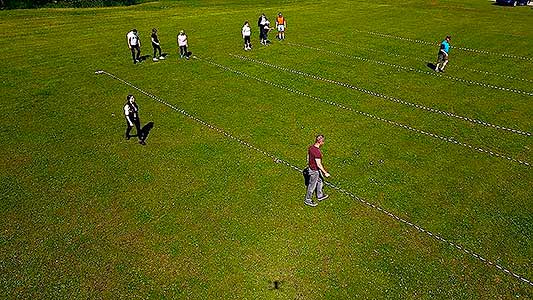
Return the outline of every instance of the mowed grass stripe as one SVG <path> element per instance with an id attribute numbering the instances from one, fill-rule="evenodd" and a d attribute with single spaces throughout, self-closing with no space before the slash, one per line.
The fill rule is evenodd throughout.
<path id="1" fill-rule="evenodd" d="M 368 63 L 364 64 L 350 59 L 342 59 L 336 55 L 292 47 L 285 47 L 279 45 L 276 50 L 284 65 L 296 69 L 337 79 L 339 81 L 349 82 L 356 86 L 363 86 L 370 90 L 380 91 L 384 94 L 393 95 L 399 98 L 409 99 L 413 98 L 422 104 L 435 107 L 445 111 L 458 110 L 464 111 L 463 114 L 483 119 L 487 118 L 501 125 L 507 125 L 508 118 L 499 118 L 493 113 L 499 110 L 499 106 L 511 107 L 506 111 L 520 114 L 526 117 L 529 113 L 529 96 L 516 93 L 504 92 L 489 88 L 482 88 L 476 85 L 460 84 L 434 76 L 430 76 L 413 72 L 406 77 L 403 70 L 377 64 Z M 467 78 L 479 82 L 489 82 L 494 85 L 503 86 L 512 86 L 525 91 L 533 89 L 530 84 L 515 81 L 511 84 L 509 79 L 499 78 L 488 81 L 485 75 L 459 71 L 453 75 L 462 78 Z M 380 61 L 390 61 L 402 66 L 406 62 L 392 57 L 385 58 L 377 53 L 369 51 L 357 51 L 355 55 Z M 329 48 L 322 45 L 318 47 L 344 53 L 343 49 L 335 45 Z M 254 53 L 249 56 L 267 61 L 270 57 Z M 529 125 L 518 121 L 518 124 L 510 124 L 506 127 L 524 127 Z M 302 55 L 311 56 L 310 63 L 299 61 Z M 428 71 L 435 73 L 425 65 L 417 67 L 423 71 L 426 67 Z M 307 46 L 314 44 L 306 42 Z"/>
<path id="2" fill-rule="evenodd" d="M 420 59 L 416 56 L 410 55 L 404 55 L 396 53 L 398 50 L 393 51 L 395 52 L 388 52 L 381 49 L 374 48 L 370 48 L 362 47 L 358 45 L 351 45 L 347 43 L 343 43 L 338 41 L 323 39 L 319 39 L 329 44 L 333 44 L 342 46 L 343 50 L 351 50 L 354 48 L 369 51 L 375 52 L 379 52 L 387 55 L 409 60 L 414 61 L 421 62 L 425 64 L 429 63 L 433 63 L 435 60 L 435 56 L 427 59 Z M 533 80 L 525 78 L 517 77 L 509 75 L 497 73 L 489 71 L 481 70 L 465 67 L 453 63 L 447 65 L 446 69 L 459 69 L 479 73 L 501 77 L 505 78 L 533 83 Z"/>
<path id="3" fill-rule="evenodd" d="M 249 299 L 452 298 L 530 298 L 531 287 L 441 243 L 437 243 L 381 213 L 339 195 L 315 211 L 302 206 L 303 185 L 296 173 L 250 153 L 224 137 L 168 112 L 168 108 L 123 85 L 101 87 L 106 81 L 92 73 L 98 66 L 122 75 L 159 96 L 204 118 L 272 153 L 304 165 L 306 147 L 316 133 L 326 133 L 325 162 L 335 176 L 335 182 L 394 213 L 470 249 L 483 249 L 484 255 L 530 278 L 531 221 L 530 172 L 521 166 L 487 158 L 490 164 L 476 162 L 459 147 L 451 147 L 370 119 L 338 114 L 333 106 L 309 105 L 309 99 L 234 78 L 233 74 L 217 73 L 199 63 L 172 60 L 133 66 L 123 35 L 134 26 L 142 32 L 143 54 L 151 53 L 147 32 L 153 27 L 159 28 L 164 52 L 175 53 L 176 30 L 186 29 L 190 34 L 192 52 L 253 75 L 393 120 L 481 145 L 494 144 L 511 153 L 528 153 L 526 137 L 511 135 L 495 138 L 491 129 L 480 126 L 459 126 L 433 114 L 415 114 L 413 109 L 378 100 L 330 85 L 272 71 L 228 58 L 227 53 L 241 50 L 240 29 L 245 18 L 252 22 L 254 49 L 250 54 L 279 60 L 280 65 L 291 65 L 279 46 L 259 47 L 255 21 L 263 9 L 272 18 L 288 2 L 208 2 L 161 1 L 140 13 L 128 13 L 140 6 L 106 10 L 106 14 L 83 10 L 1 11 L 2 22 L 11 24 L 4 39 L 9 48 L 24 50 L 6 52 L 4 82 L 8 89 L 2 108 L 8 113 L 2 120 L 6 157 L 2 160 L 6 210 L 2 212 L 2 260 L 7 262 L 0 278 L 6 285 L 7 297 L 64 298 L 232 298 Z M 506 21 L 525 24 L 512 9 L 495 20 L 484 5 L 455 0 L 435 3 L 400 0 L 383 7 L 374 2 L 323 1 L 308 9 L 314 3 L 294 2 L 286 13 L 289 23 L 288 40 L 323 37 L 349 36 L 352 28 L 370 28 L 387 33 L 387 23 L 406 36 L 440 36 L 448 29 L 460 28 L 465 44 L 479 45 L 502 41 L 527 54 L 527 32 L 519 37 L 521 25 L 509 29 L 515 36 L 498 36 Z M 486 119 L 529 129 L 528 114 L 512 114 L 517 97 L 493 99 L 487 92 L 475 96 L 454 85 L 453 96 L 425 94 L 439 89 L 417 90 L 415 83 L 400 87 L 404 74 L 353 74 L 332 59 L 316 60 L 315 56 L 300 50 L 297 70 L 314 70 L 308 62 L 328 63 L 347 75 L 378 82 L 371 88 L 409 99 L 423 94 L 427 103 L 443 100 L 441 105 Z M 139 95 L 142 121 L 156 121 L 146 148 L 123 138 L 124 122 L 121 109 L 127 93 Z M 51 24 L 69 24 L 34 37 L 49 44 L 31 46 L 32 19 L 50 15 Z M 389 50 L 395 40 L 361 38 L 347 41 Z M 483 62 L 500 73 L 509 67 L 493 58 Z M 454 56 L 453 63 L 478 67 L 472 57 Z M 405 47 L 406 53 L 420 58 L 428 51 Z M 87 41 L 96 44 L 69 54 L 68 47 L 79 48 Z M 272 289 L 274 279 L 281 281 L 280 290 Z M 203 18 L 201 14 L 236 11 Z M 46 28 L 46 21 L 38 21 L 34 28 Z M 456 99 L 463 92 L 469 99 Z M 243 16 L 242 6 L 251 10 Z M 440 22 L 446 10 L 447 22 Z"/>
<path id="4" fill-rule="evenodd" d="M 485 50 L 470 48 L 462 46 L 455 46 L 451 46 L 452 49 L 457 49 L 469 52 L 499 56 L 507 58 L 511 58 L 528 61 L 529 62 L 533 62 L 533 58 L 521 56 L 513 54 L 503 54 Z M 364 31 L 355 29 L 355 31 L 385 38 L 391 38 L 404 41 L 412 42 L 425 45 L 435 46 L 439 45 L 439 42 L 431 42 L 410 38 L 375 32 L 369 31 Z"/>
<path id="5" fill-rule="evenodd" d="M 331 79 L 327 79 L 314 75 L 309 74 L 296 70 L 294 70 L 268 63 L 243 56 L 231 54 L 233 56 L 239 59 L 244 60 L 282 70 L 318 80 L 327 82 L 355 90 L 377 97 L 419 109 L 455 118 L 481 125 L 524 135 L 531 136 L 531 133 L 516 129 L 504 127 L 504 126 L 492 124 L 487 122 L 458 115 L 452 113 L 413 103 L 400 99 L 354 86 L 346 83 L 336 81 Z"/>
<path id="6" fill-rule="evenodd" d="M 515 93 L 529 96 L 533 96 L 532 92 L 507 87 L 499 86 L 487 83 L 470 80 L 465 79 L 442 74 L 434 71 L 423 70 L 404 66 L 364 57 L 356 56 L 334 51 L 302 44 L 288 42 L 284 44 L 301 48 L 314 50 L 317 51 L 329 53 L 337 56 L 365 62 L 369 62 L 384 66 L 400 69 L 407 72 L 416 72 L 416 73 L 434 76 L 451 80 L 456 82 L 474 85 L 480 87 Z"/>
<path id="7" fill-rule="evenodd" d="M 257 77 L 251 76 L 243 72 L 238 71 L 209 60 L 202 60 L 212 65 L 241 76 L 284 90 L 330 105 L 376 120 L 420 134 L 446 142 L 461 146 L 483 153 L 513 161 L 529 166 L 531 165 L 526 161 L 512 158 L 506 154 L 497 153 L 480 147 L 476 147 L 456 140 L 451 138 L 442 136 L 429 132 L 414 128 L 410 126 L 386 119 L 364 112 L 324 99 L 310 95 L 301 91 L 297 90 L 262 79 Z"/>

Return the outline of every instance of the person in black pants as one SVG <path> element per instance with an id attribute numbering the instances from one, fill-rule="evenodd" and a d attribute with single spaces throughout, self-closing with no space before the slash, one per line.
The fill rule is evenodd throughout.
<path id="1" fill-rule="evenodd" d="M 127 127 L 125 135 L 128 140 L 130 139 L 130 132 L 134 125 L 136 127 L 137 135 L 140 144 L 145 145 L 143 133 L 140 127 L 139 108 L 135 101 L 135 97 L 132 95 L 128 95 L 127 100 L 124 106 L 124 112 L 127 124 Z"/>
<path id="2" fill-rule="evenodd" d="M 260 37 L 260 43 L 264 45 L 266 45 L 266 41 L 265 32 L 264 28 L 267 21 L 267 19 L 264 13 L 262 13 L 258 20 L 259 33 Z"/>
<path id="3" fill-rule="evenodd" d="M 157 62 L 156 61 L 165 59 L 161 52 L 160 42 L 157 34 L 157 30 L 158 29 L 154 28 L 152 30 L 151 38 L 153 50 L 153 61 Z M 157 56 L 157 51 L 159 52 L 159 56 Z"/>
<path id="4" fill-rule="evenodd" d="M 135 64 L 141 61 L 140 59 L 141 45 L 137 30 L 135 29 L 134 29 L 128 33 L 127 36 L 128 46 L 131 52 L 133 60 L 134 65 Z"/>

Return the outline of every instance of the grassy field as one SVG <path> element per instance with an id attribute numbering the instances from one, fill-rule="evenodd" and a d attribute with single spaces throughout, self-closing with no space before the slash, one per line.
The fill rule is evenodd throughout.
<path id="1" fill-rule="evenodd" d="M 533 188 L 531 137 L 420 109 L 296 73 L 301 72 L 442 111 L 525 132 L 533 132 L 533 77 L 531 7 L 499 7 L 488 1 L 430 0 L 362 1 L 161 1 L 134 6 L 94 9 L 51 9 L 0 11 L 0 45 L 3 50 L 1 120 L 0 298 L 302 299 L 533 299 L 533 286 L 493 265 L 497 264 L 526 280 L 533 280 Z M 434 237 L 330 187 L 325 188 L 331 198 L 314 208 L 303 205 L 305 187 L 300 173 L 185 116 L 111 77 L 95 74 L 96 69 L 106 71 L 220 129 L 292 165 L 304 168 L 307 148 L 317 133 L 325 134 L 324 163 L 332 175 L 329 182 L 439 237 Z M 133 27 L 139 30 L 145 54 L 151 54 L 149 31 L 157 26 L 167 60 L 133 65 L 124 37 Z M 155 123 L 145 146 L 124 139 L 123 104 L 128 93 L 136 94 L 142 123 Z M 262 11 L 272 19 L 281 10 L 288 21 L 287 41 L 260 46 L 255 22 Z M 439 42 L 446 34 L 452 34 L 452 46 L 488 51 L 481 53 L 453 48 L 446 78 L 433 75 L 426 64 L 434 62 L 438 46 L 413 41 Z M 178 60 L 175 38 L 181 28 L 189 34 L 190 49 L 200 59 Z M 253 51 L 243 52 L 240 33 L 244 20 L 251 20 Z M 291 92 L 287 88 L 342 105 L 350 110 Z M 286 71 L 263 65 L 259 61 L 291 70 Z M 471 255 L 449 244 L 453 243 L 476 254 Z M 502 90 L 490 86 L 513 89 L 521 92 Z M 233 53 L 256 61 L 239 59 Z M 251 79 L 242 73 L 271 83 Z"/>

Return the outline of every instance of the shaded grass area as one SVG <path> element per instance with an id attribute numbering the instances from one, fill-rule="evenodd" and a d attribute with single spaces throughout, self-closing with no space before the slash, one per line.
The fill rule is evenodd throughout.
<path id="1" fill-rule="evenodd" d="M 253 23 L 262 10 L 271 16 L 281 10 L 289 20 L 288 39 L 317 45 L 316 36 L 346 42 L 354 47 L 327 46 L 331 49 L 410 66 L 419 63 L 382 56 L 370 51 L 356 52 L 359 45 L 433 59 L 435 48 L 355 33 L 354 28 L 434 41 L 451 32 L 455 43 L 492 51 L 527 55 L 532 43 L 528 32 L 522 30 L 530 12 L 457 1 L 400 1 L 384 5 L 368 2 L 252 3 L 207 1 L 203 2 L 161 2 L 126 8 L 20 11 L 2 12 L 0 43 L 26 49 L 26 53 L 8 52 L 2 77 L 5 97 L 0 109 L 9 113 L 2 119 L 2 187 L 0 291 L 5 298 L 25 297 L 186 298 L 284 299 L 393 298 L 490 298 L 531 297 L 531 286 L 331 190 L 331 199 L 314 209 L 302 206 L 304 187 L 299 174 L 200 125 L 109 78 L 93 75 L 98 68 L 107 70 L 266 151 L 301 167 L 305 166 L 305 150 L 317 133 L 326 134 L 325 165 L 331 170 L 333 182 L 382 207 L 531 279 L 531 169 L 412 133 L 228 73 L 197 60 L 177 61 L 174 38 L 180 28 L 187 30 L 193 53 L 239 70 L 405 124 L 504 152 L 531 162 L 530 139 L 418 111 L 338 87 L 236 60 L 227 53 L 241 53 L 240 27 L 246 18 Z M 254 49 L 248 56 L 352 84 L 500 124 L 532 131 L 530 98 L 455 83 L 321 54 L 280 44 L 260 48 L 254 31 Z M 140 30 L 144 53 L 151 53 L 147 32 L 157 26 L 164 51 L 171 54 L 166 62 L 131 65 L 124 34 L 134 26 Z M 128 92 L 136 94 L 141 107 L 141 121 L 155 123 L 146 148 L 123 138 L 122 104 Z M 529 63 L 457 52 L 450 63 L 533 79 Z M 449 74 L 489 83 L 488 76 L 449 69 Z M 491 83 L 506 84 L 504 79 L 490 77 Z M 501 26 L 511 21 L 518 25 L 504 30 Z M 532 85 L 512 82 L 525 90 Z"/>

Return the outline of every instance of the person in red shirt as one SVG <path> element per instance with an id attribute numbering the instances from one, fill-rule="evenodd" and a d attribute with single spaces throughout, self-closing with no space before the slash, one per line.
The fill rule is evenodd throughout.
<path id="1" fill-rule="evenodd" d="M 308 159 L 309 177 L 310 177 L 306 195 L 304 202 L 305 204 L 313 207 L 319 205 L 311 199 L 316 190 L 317 201 L 321 201 L 327 199 L 329 196 L 323 193 L 323 180 L 322 176 L 329 177 L 331 176 L 325 169 L 322 164 L 322 154 L 320 148 L 324 143 L 324 135 L 318 135 L 315 140 L 315 143 L 308 148 Z"/>

